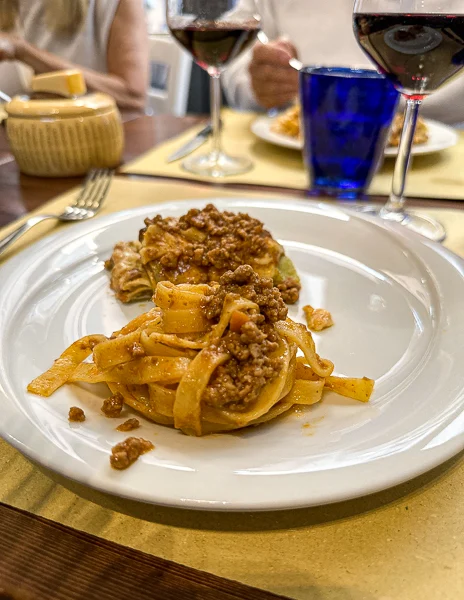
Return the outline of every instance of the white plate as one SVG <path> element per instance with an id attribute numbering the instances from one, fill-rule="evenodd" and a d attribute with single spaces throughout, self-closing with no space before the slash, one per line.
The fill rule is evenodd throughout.
<path id="1" fill-rule="evenodd" d="M 458 138 L 457 132 L 451 127 L 436 121 L 425 119 L 429 134 L 429 138 L 426 143 L 413 146 L 412 155 L 422 155 L 437 152 L 451 147 L 457 144 Z M 272 144 L 291 149 L 298 150 L 302 149 L 302 140 L 274 132 L 271 127 L 275 118 L 264 116 L 256 119 L 252 124 L 251 128 L 253 133 L 259 138 Z M 384 154 L 388 157 L 393 157 L 397 155 L 398 149 L 395 147 L 387 147 Z"/>
<path id="2" fill-rule="evenodd" d="M 213 200 L 220 209 L 243 210 L 262 220 L 286 248 L 302 276 L 303 288 L 299 305 L 291 308 L 290 315 L 302 321 L 302 306 L 307 303 L 332 310 L 336 326 L 315 337 L 320 354 L 334 360 L 338 374 L 373 377 L 378 381 L 372 401 L 366 405 L 333 395 L 300 415 L 291 414 L 262 427 L 231 435 L 219 435 L 198 439 L 146 421 L 138 434 L 153 441 L 157 447 L 124 473 L 109 468 L 110 447 L 125 437 L 114 430 L 118 421 L 102 418 L 99 409 L 103 398 L 109 396 L 105 386 L 88 387 L 66 386 L 47 400 L 25 393 L 27 382 L 46 369 L 68 344 L 88 333 L 111 333 L 149 305 L 124 306 L 113 297 L 103 265 L 116 241 L 135 239 L 146 215 L 181 215 L 192 206 L 202 207 L 206 202 L 181 202 L 135 209 L 74 225 L 26 250 L 1 267 L 0 324 L 0 435 L 34 460 L 71 478 L 113 494 L 165 505 L 218 510 L 263 510 L 318 505 L 368 494 L 407 480 L 443 462 L 464 447 L 463 386 L 464 336 L 463 319 L 464 275 L 461 260 L 439 246 L 406 232 L 340 209 L 286 199 L 280 201 L 243 199 Z M 88 417 L 84 424 L 68 424 L 67 411 L 72 404 L 83 407 Z"/>
<path id="3" fill-rule="evenodd" d="M 426 143 L 413 145 L 412 152 L 412 156 L 430 154 L 447 149 L 456 145 L 458 141 L 458 133 L 451 127 L 440 122 L 427 119 L 423 119 L 428 129 L 428 133 L 429 137 Z M 396 157 L 398 153 L 398 147 L 386 147 L 384 154 L 388 157 Z"/>
<path id="4" fill-rule="evenodd" d="M 251 131 L 259 138 L 272 144 L 287 148 L 301 151 L 303 147 L 302 141 L 300 139 L 274 132 L 272 129 L 272 125 L 275 121 L 276 117 L 261 116 L 254 120 L 251 126 Z"/>

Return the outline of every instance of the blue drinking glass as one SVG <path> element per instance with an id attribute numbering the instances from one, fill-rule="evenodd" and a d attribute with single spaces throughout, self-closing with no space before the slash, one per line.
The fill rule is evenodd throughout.
<path id="1" fill-rule="evenodd" d="M 341 198 L 356 199 L 367 189 L 374 174 L 381 163 L 391 124 L 400 95 L 384 76 L 372 70 L 341 68 L 307 67 L 300 70 L 300 88 L 304 137 L 304 149 L 305 159 L 310 175 L 312 193 L 333 195 Z"/>

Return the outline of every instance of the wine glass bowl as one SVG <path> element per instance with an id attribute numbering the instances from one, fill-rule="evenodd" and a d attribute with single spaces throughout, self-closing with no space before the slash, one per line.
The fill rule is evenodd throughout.
<path id="1" fill-rule="evenodd" d="M 409 213 L 404 210 L 405 199 L 404 194 L 418 112 L 422 103 L 427 97 L 460 72 L 464 66 L 464 3 L 458 0 L 364 0 L 356 0 L 354 7 L 354 31 L 359 44 L 380 71 L 389 79 L 406 100 L 404 125 L 396 161 L 390 199 L 378 213 L 381 218 L 397 222 L 435 241 L 442 241 L 447 235 L 442 225 L 430 218 Z"/>
<path id="2" fill-rule="evenodd" d="M 355 29 L 358 33 L 358 40 L 361 46 L 375 63 L 379 70 L 389 78 L 398 90 L 408 97 L 420 99 L 433 92 L 462 69 L 464 56 L 462 36 L 463 19 L 457 15 L 397 14 L 378 14 L 376 15 L 354 15 Z"/>
<path id="3" fill-rule="evenodd" d="M 231 157 L 223 152 L 221 144 L 220 118 L 221 100 L 220 75 L 228 64 L 250 47 L 257 37 L 260 30 L 260 18 L 254 1 L 234 0 L 167 0 L 167 23 L 173 37 L 190 53 L 197 64 L 209 73 L 211 80 L 211 117 L 213 130 L 212 139 L 213 148 L 209 154 L 190 157 L 183 164 L 184 169 L 196 174 L 217 177 L 244 173 L 252 168 L 252 162 L 244 157 Z"/>

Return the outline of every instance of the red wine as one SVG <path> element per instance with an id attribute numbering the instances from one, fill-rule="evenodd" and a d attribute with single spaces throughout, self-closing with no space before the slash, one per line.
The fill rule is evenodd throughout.
<path id="1" fill-rule="evenodd" d="M 252 44 L 258 34 L 260 26 L 258 22 L 250 22 L 241 24 L 222 22 L 201 22 L 182 27 L 171 26 L 170 30 L 174 37 L 179 42 L 191 53 L 198 64 L 206 70 L 220 70 Z"/>
<path id="2" fill-rule="evenodd" d="M 354 18 L 355 33 L 361 46 L 379 68 L 392 82 L 398 90 L 409 96 L 420 98 L 434 91 L 463 68 L 464 64 L 464 16 L 425 14 L 357 14 Z"/>

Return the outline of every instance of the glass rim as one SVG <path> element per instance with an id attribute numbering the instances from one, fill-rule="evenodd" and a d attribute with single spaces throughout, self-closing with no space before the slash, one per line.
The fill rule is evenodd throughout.
<path id="1" fill-rule="evenodd" d="M 387 80 L 385 76 L 374 69 L 361 68 L 339 67 L 333 66 L 329 67 L 315 66 L 305 66 L 300 69 L 300 73 L 304 76 L 318 76 L 341 77 L 348 78 L 379 79 Z"/>

